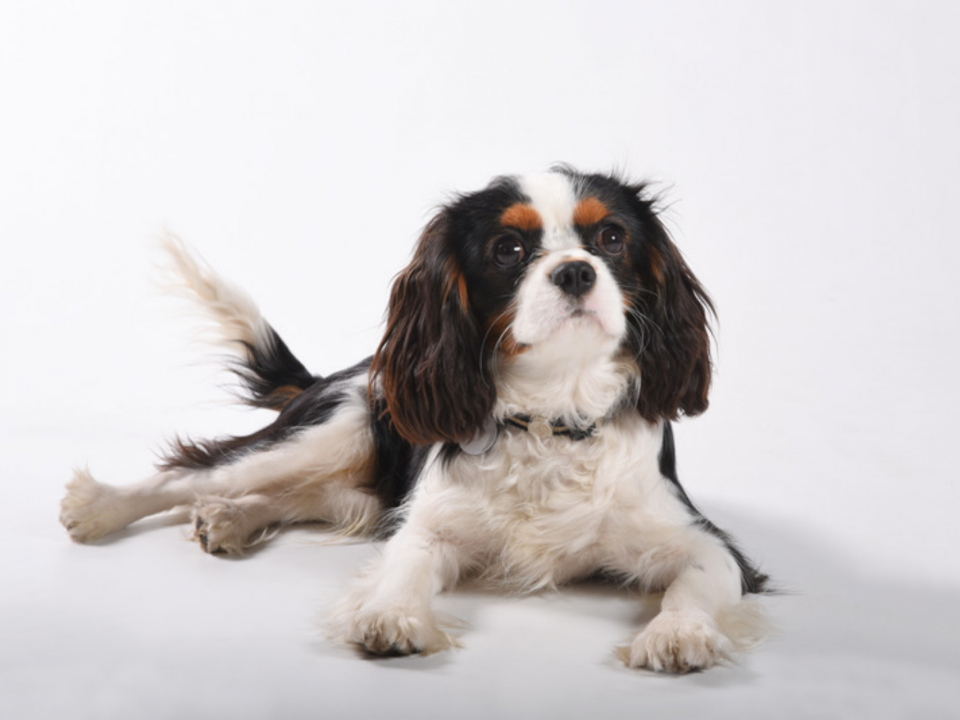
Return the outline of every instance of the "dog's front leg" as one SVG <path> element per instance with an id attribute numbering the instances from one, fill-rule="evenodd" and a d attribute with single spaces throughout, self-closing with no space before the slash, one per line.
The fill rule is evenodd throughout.
<path id="1" fill-rule="evenodd" d="M 457 581 L 461 564 L 461 553 L 455 544 L 440 538 L 438 534 L 408 521 L 386 545 L 382 556 L 335 611 L 334 622 L 337 636 L 373 655 L 404 655 L 435 652 L 457 646 L 458 642 L 439 627 L 431 606 L 434 595 Z"/>
<path id="2" fill-rule="evenodd" d="M 738 603 L 741 598 L 741 575 L 738 565 L 729 550 L 715 537 L 701 537 L 673 580 L 667 587 L 661 605 L 661 612 L 635 637 L 629 650 L 628 664 L 632 667 L 644 667 L 660 672 L 682 673 L 707 668 L 728 656 L 733 648 L 731 640 L 718 627 L 717 618 L 720 613 Z"/>

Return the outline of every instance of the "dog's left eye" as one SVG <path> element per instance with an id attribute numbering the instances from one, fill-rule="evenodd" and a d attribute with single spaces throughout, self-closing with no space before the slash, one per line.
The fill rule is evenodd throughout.
<path id="1" fill-rule="evenodd" d="M 506 236 L 499 239 L 495 245 L 493 257 L 495 264 L 502 268 L 509 268 L 517 266 L 525 258 L 525 251 L 521 242 L 516 238 L 512 236 Z"/>
<path id="2" fill-rule="evenodd" d="M 613 257 L 619 257 L 623 255 L 625 248 L 625 231 L 618 226 L 612 225 L 607 225 L 600 230 L 597 237 L 597 245 L 599 249 L 607 255 Z"/>

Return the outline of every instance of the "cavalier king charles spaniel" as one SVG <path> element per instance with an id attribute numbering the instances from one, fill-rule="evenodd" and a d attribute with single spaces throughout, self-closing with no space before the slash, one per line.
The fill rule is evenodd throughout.
<path id="1" fill-rule="evenodd" d="M 468 577 L 484 577 L 525 593 L 592 576 L 611 578 L 646 592 L 663 592 L 660 611 L 619 654 L 629 666 L 676 673 L 706 668 L 763 638 L 763 616 L 749 596 L 766 591 L 767 580 L 726 535 L 700 513 L 678 481 L 671 421 L 706 410 L 711 373 L 708 297 L 669 237 L 645 185 L 559 166 L 546 174 L 497 178 L 485 189 L 453 198 L 426 226 L 409 263 L 393 284 L 383 338 L 372 358 L 323 378 L 310 374 L 245 294 L 218 276 L 172 236 L 165 242 L 181 283 L 217 322 L 224 340 L 236 350 L 235 370 L 250 405 L 277 411 L 276 421 L 250 436 L 174 443 L 155 474 L 138 483 L 121 487 L 98 483 L 87 471 L 77 471 L 62 502 L 61 520 L 75 541 L 92 542 L 150 514 L 190 505 L 194 537 L 206 553 L 240 554 L 287 524 L 322 520 L 347 533 L 389 536 L 382 553 L 333 612 L 334 635 L 372 655 L 428 653 L 459 645 L 439 624 L 431 607 L 434 595 Z"/>

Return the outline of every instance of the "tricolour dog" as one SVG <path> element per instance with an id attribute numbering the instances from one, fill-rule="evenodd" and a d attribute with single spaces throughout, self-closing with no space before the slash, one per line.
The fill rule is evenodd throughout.
<path id="1" fill-rule="evenodd" d="M 433 616 L 432 597 L 465 577 L 485 576 L 516 590 L 532 591 L 599 574 L 663 596 L 660 612 L 620 654 L 630 666 L 678 673 L 708 667 L 758 639 L 762 623 L 747 595 L 763 592 L 767 581 L 729 538 L 698 511 L 678 481 L 671 421 L 706 410 L 711 373 L 708 297 L 667 234 L 645 185 L 562 167 L 541 175 L 497 178 L 483 190 L 454 198 L 428 223 L 409 263 L 393 284 L 383 339 L 372 358 L 327 377 L 314 376 L 299 362 L 246 295 L 192 256 L 172 237 L 166 243 L 183 284 L 218 322 L 224 339 L 237 351 L 236 371 L 249 404 L 278 411 L 275 422 L 247 437 L 176 442 L 154 475 L 134 485 L 107 486 L 78 470 L 62 503 L 61 519 L 74 540 L 90 543 L 147 515 L 191 505 L 195 538 L 210 553 L 240 554 L 284 524 L 323 520 L 346 532 L 389 533 L 382 555 L 340 603 L 331 622 L 338 637 L 374 655 L 428 653 L 458 644 Z"/>

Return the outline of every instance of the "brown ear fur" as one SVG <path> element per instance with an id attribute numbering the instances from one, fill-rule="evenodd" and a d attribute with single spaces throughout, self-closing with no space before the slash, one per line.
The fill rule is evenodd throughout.
<path id="1" fill-rule="evenodd" d="M 646 247 L 647 261 L 641 275 L 641 287 L 655 292 L 640 292 L 633 306 L 647 320 L 638 327 L 644 343 L 638 350 L 641 384 L 638 408 L 642 416 L 649 420 L 678 418 L 679 414 L 696 415 L 707 409 L 712 371 L 708 314 L 714 314 L 712 302 L 661 225 L 658 220 Z"/>
<path id="2" fill-rule="evenodd" d="M 492 381 L 482 373 L 482 335 L 470 307 L 466 281 L 449 246 L 450 221 L 446 211 L 442 211 L 425 227 L 410 265 L 395 279 L 389 304 L 386 331 L 371 366 L 371 387 L 379 386 L 389 416 L 400 435 L 409 442 L 422 445 L 442 441 L 460 442 L 472 439 L 483 426 L 493 407 L 496 394 Z"/>

